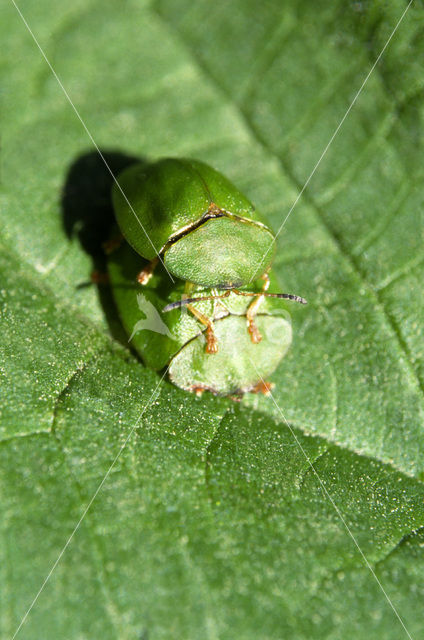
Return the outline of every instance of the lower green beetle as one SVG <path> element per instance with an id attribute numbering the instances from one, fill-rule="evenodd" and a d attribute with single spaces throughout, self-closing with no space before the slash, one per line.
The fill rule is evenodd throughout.
<path id="1" fill-rule="evenodd" d="M 232 293 L 223 299 L 206 299 L 195 303 L 195 309 L 213 322 L 214 332 L 219 348 L 214 354 L 205 353 L 206 331 L 193 314 L 184 312 L 184 308 L 176 308 L 165 314 L 159 313 L 168 302 L 179 302 L 184 293 L 184 282 L 172 283 L 164 269 L 160 266 L 146 285 L 142 287 L 135 281 L 134 275 L 144 262 L 126 242 L 108 256 L 109 280 L 120 317 L 131 343 L 147 366 L 158 371 L 169 365 L 168 373 L 172 382 L 183 389 L 198 392 L 208 390 L 216 394 L 236 396 L 249 391 L 268 391 L 267 380 L 289 348 L 292 337 L 291 324 L 287 313 L 275 298 L 266 298 L 255 320 L 263 339 L 257 344 L 252 342 L 246 329 L 246 312 L 249 305 L 245 298 Z M 199 289 L 195 292 L 206 296 L 212 295 L 212 290 Z"/>
<path id="2" fill-rule="evenodd" d="M 274 235 L 246 197 L 222 175 L 202 162 L 186 159 L 166 159 L 149 165 L 133 165 L 120 174 L 112 194 L 116 218 L 122 234 L 133 250 L 125 243 L 109 257 L 109 272 L 115 299 L 125 328 L 131 333 L 140 320 L 140 309 L 146 312 L 134 296 L 135 276 L 143 288 L 143 299 L 154 308 L 169 312 L 160 319 L 162 330 L 142 328 L 134 335 L 133 344 L 147 365 L 157 370 L 169 364 L 170 379 L 182 388 L 196 391 L 206 389 L 218 394 L 232 394 L 267 388 L 262 381 L 275 369 L 291 343 L 291 327 L 286 313 L 274 298 L 285 298 L 305 304 L 305 299 L 289 294 L 267 292 L 272 282 L 270 270 L 274 249 Z M 150 261 L 147 265 L 139 256 Z"/>

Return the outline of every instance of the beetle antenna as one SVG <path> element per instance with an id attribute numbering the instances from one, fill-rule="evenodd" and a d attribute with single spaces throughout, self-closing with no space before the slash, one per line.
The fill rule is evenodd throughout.
<path id="1" fill-rule="evenodd" d="M 284 293 L 279 293 L 275 294 L 266 292 L 262 295 L 265 295 L 267 297 L 272 297 L 277 298 L 286 299 L 301 303 L 302 304 L 307 304 L 307 300 L 297 295 Z"/>
<path id="2" fill-rule="evenodd" d="M 299 296 L 293 294 L 281 293 L 256 292 L 246 292 L 233 289 L 232 291 L 238 295 L 253 297 L 257 297 L 261 296 L 277 298 L 282 299 L 286 299 L 301 303 L 302 304 L 307 304 L 307 300 Z"/>
<path id="3" fill-rule="evenodd" d="M 169 304 L 164 307 L 162 311 L 164 313 L 189 304 L 206 300 L 220 299 L 225 298 L 229 296 L 232 290 L 226 290 L 224 294 L 190 298 L 184 298 L 175 302 Z"/>
<path id="4" fill-rule="evenodd" d="M 307 304 L 307 300 L 299 296 L 293 294 L 283 293 L 253 292 L 246 292 L 235 289 L 226 290 L 224 294 L 218 295 L 213 295 L 200 297 L 186 298 L 173 302 L 165 306 L 162 312 L 168 312 L 175 309 L 180 308 L 185 305 L 207 300 L 220 299 L 228 297 L 232 292 L 238 295 L 252 297 L 260 297 L 260 296 L 291 300 L 303 304 Z"/>

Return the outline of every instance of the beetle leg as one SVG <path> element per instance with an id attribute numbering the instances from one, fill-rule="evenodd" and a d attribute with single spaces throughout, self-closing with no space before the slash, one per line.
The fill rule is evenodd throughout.
<path id="1" fill-rule="evenodd" d="M 262 337 L 257 326 L 255 322 L 255 317 L 261 304 L 262 304 L 265 296 L 261 294 L 266 292 L 270 284 L 270 280 L 268 274 L 264 273 L 260 278 L 264 280 L 264 284 L 261 292 L 252 302 L 249 306 L 246 315 L 249 335 L 253 343 L 258 343 L 261 341 Z"/>
<path id="2" fill-rule="evenodd" d="M 94 270 L 93 272 L 92 270 L 90 277 L 91 283 L 99 285 L 104 285 L 109 284 L 109 274 L 98 270 Z"/>
<path id="3" fill-rule="evenodd" d="M 116 232 L 105 242 L 101 245 L 106 255 L 110 255 L 111 254 L 120 247 L 124 239 L 124 236 L 120 232 Z"/>
<path id="4" fill-rule="evenodd" d="M 156 257 L 148 263 L 142 270 L 138 275 L 137 278 L 138 283 L 143 284 L 141 285 L 146 285 L 152 276 L 159 259 L 160 258 Z"/>
<path id="5" fill-rule="evenodd" d="M 200 312 L 192 305 L 188 303 L 187 308 L 202 324 L 206 326 L 206 339 L 207 343 L 206 348 L 206 353 L 211 354 L 217 353 L 218 349 L 218 343 L 214 331 L 213 322 L 206 316 Z"/>
<path id="6" fill-rule="evenodd" d="M 196 285 L 194 283 L 187 281 L 186 280 L 184 290 L 184 294 L 186 297 L 190 297 L 195 288 Z"/>
<path id="7" fill-rule="evenodd" d="M 203 394 L 205 390 L 205 388 L 203 387 L 197 386 L 193 386 L 189 388 L 190 392 L 195 393 L 195 394 L 197 397 L 201 397 Z"/>
<path id="8" fill-rule="evenodd" d="M 261 380 L 257 385 L 250 390 L 251 393 L 255 393 L 256 394 L 261 393 L 264 395 L 268 395 L 270 394 L 273 387 L 275 386 L 274 383 L 269 382 Z"/>

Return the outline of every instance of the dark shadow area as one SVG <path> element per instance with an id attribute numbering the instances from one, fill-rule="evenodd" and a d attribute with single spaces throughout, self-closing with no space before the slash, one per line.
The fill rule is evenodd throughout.
<path id="1" fill-rule="evenodd" d="M 133 164 L 147 162 L 144 158 L 129 155 L 113 150 L 101 150 L 103 159 L 95 149 L 77 157 L 68 170 L 65 180 L 61 198 L 62 220 L 65 233 L 69 239 L 78 238 L 83 250 L 93 258 L 93 271 L 106 275 L 106 262 L 103 244 L 109 239 L 114 227 L 114 215 L 111 197 L 111 192 L 115 177 L 127 167 Z M 103 283 L 95 284 L 90 281 L 89 274 L 87 274 L 87 281 L 75 284 L 76 290 L 89 286 L 97 287 L 99 300 L 104 310 L 111 334 L 116 339 L 128 347 L 127 339 L 118 317 L 109 287 Z"/>
<path id="2" fill-rule="evenodd" d="M 84 250 L 94 258 L 100 258 L 103 254 L 102 243 L 108 240 L 114 219 L 111 197 L 111 190 L 114 181 L 112 175 L 116 177 L 125 168 L 137 162 L 145 162 L 142 158 L 127 155 L 117 151 L 101 151 L 108 167 L 97 151 L 92 151 L 78 157 L 72 164 L 67 174 L 62 195 L 63 227 L 68 238 L 78 237 Z"/>

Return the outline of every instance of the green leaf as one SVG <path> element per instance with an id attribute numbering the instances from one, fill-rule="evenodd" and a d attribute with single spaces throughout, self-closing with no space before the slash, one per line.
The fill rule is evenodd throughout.
<path id="1" fill-rule="evenodd" d="M 196 638 L 396 639 L 407 636 L 396 612 L 413 638 L 422 636 L 424 496 L 424 375 L 423 306 L 419 297 L 423 274 L 422 116 L 423 8 L 417 0 L 412 5 L 279 234 L 275 268 L 284 289 L 308 298 L 307 308 L 291 308 L 295 344 L 275 374 L 273 398 L 247 397 L 239 406 L 229 400 L 186 394 L 144 367 L 129 350 L 106 288 L 89 285 L 91 269 L 102 267 L 101 248 L 110 220 L 110 175 L 13 4 L 6 5 L 0 29 L 5 57 L 1 64 L 3 95 L 0 211 L 1 335 L 0 401 L 1 571 L 0 636 L 12 637 L 53 566 L 52 573 L 19 632 L 23 638 Z M 214 164 L 246 193 L 278 231 L 406 6 L 405 2 L 285 2 L 158 0 L 124 4 L 77 1 L 66 6 L 22 0 L 18 6 L 114 173 L 138 158 L 187 155 Z M 104 478 L 90 509 L 77 525 Z"/>

